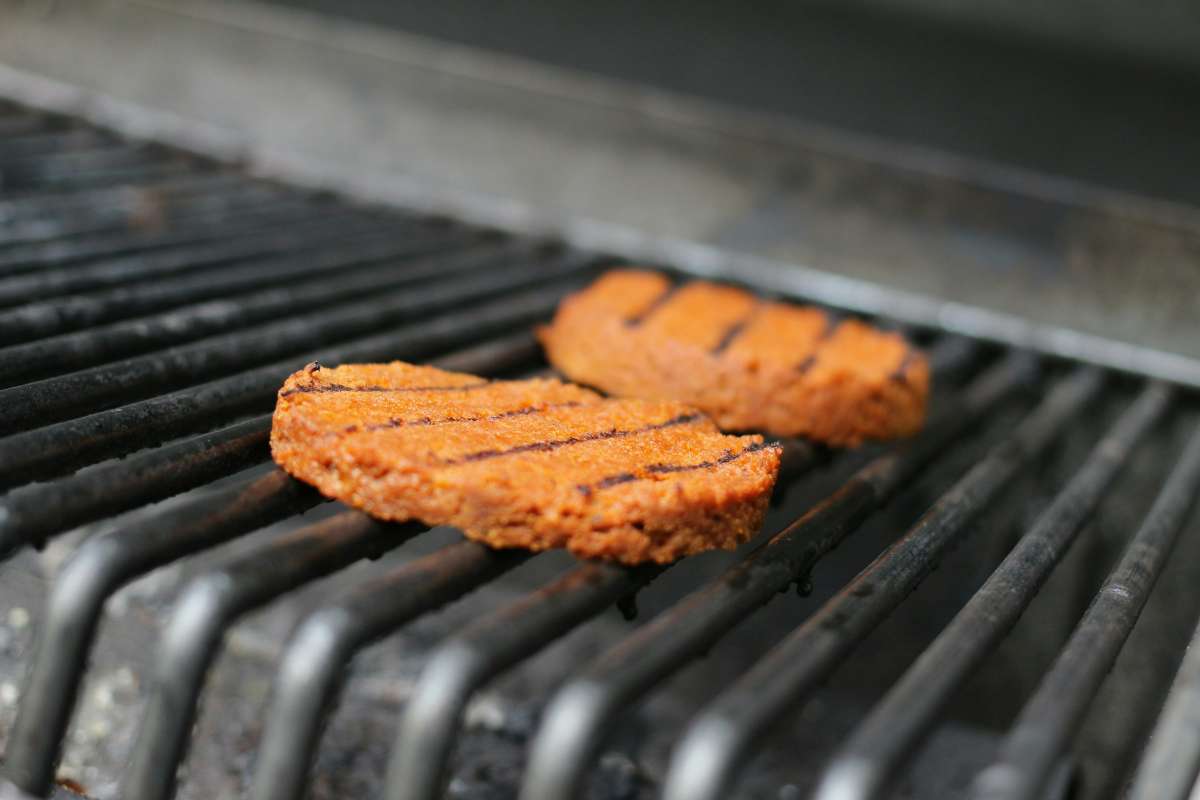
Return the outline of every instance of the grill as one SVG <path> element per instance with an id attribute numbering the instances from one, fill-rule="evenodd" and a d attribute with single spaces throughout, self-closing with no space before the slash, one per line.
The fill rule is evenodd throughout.
<path id="1" fill-rule="evenodd" d="M 5 105 L 0 116 L 0 325 L 0 548 L 10 560 L 60 540 L 77 542 L 53 579 L 19 688 L 3 761 L 10 794 L 50 795 L 107 605 L 122 587 L 169 564 L 208 557 L 177 591 L 139 692 L 144 706 L 114 797 L 147 799 L 173 796 L 213 666 L 237 622 L 329 578 L 324 594 L 304 611 L 274 663 L 271 698 L 246 768 L 248 795 L 259 800 L 303 797 L 327 740 L 322 736 L 358 654 L 461 599 L 471 617 L 421 653 L 381 783 L 390 800 L 472 795 L 450 777 L 472 702 L 488 685 L 615 607 L 634 618 L 638 593 L 690 578 L 651 615 L 538 689 L 513 774 L 494 781 L 523 800 L 549 800 L 598 791 L 589 776 L 624 720 L 730 636 L 782 605 L 801 606 L 755 656 L 736 659 L 732 674 L 702 677 L 705 697 L 677 732 L 665 770 L 602 789 L 611 797 L 722 798 L 736 795 L 747 765 L 859 655 L 939 564 L 987 563 L 981 584 L 943 602 L 939 630 L 842 731 L 817 731 L 823 761 L 807 787 L 788 784 L 778 797 L 812 789 L 820 800 L 892 796 L 978 672 L 1003 655 L 1006 637 L 1114 499 L 1131 500 L 1138 510 L 1107 576 L 1081 590 L 1091 603 L 1042 664 L 1008 731 L 974 763 L 959 795 L 983 799 L 1112 794 L 1132 774 L 1131 798 L 1186 798 L 1200 771 L 1200 645 L 1174 655 L 1174 684 L 1122 667 L 1158 581 L 1199 531 L 1189 515 L 1200 484 L 1200 422 L 1189 387 L 945 333 L 931 320 L 907 329 L 930 350 L 939 389 L 927 429 L 911 441 L 838 454 L 801 441 L 786 442 L 781 498 L 762 537 L 730 560 L 633 569 L 488 548 L 413 525 L 384 524 L 347 510 L 294 521 L 324 500 L 268 464 L 269 415 L 279 383 L 301 365 L 403 358 L 491 376 L 545 370 L 529 327 L 615 257 L 282 186 L 169 149 L 131 142 L 66 119 Z M 1113 717 L 1108 784 L 1087 783 L 1080 734 L 1101 698 Z M 471 604 L 485 587 L 543 560 L 563 571 L 498 606 Z M 856 564 L 834 587 L 815 587 L 840 545 Z M 1023 535 L 983 546 L 993 517 L 1013 518 Z M 1017 502 L 1011 493 L 1033 475 L 1044 498 Z M 432 536 L 437 546 L 393 564 L 387 557 Z M 337 581 L 362 562 L 379 559 L 369 577 Z M 806 600 L 774 599 L 794 586 Z"/>

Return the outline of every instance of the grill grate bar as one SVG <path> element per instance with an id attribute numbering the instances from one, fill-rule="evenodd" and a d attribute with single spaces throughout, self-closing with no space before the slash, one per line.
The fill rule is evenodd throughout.
<path id="1" fill-rule="evenodd" d="M 0 309 L 0 337 L 11 343 L 19 343 L 224 296 L 233 293 L 274 286 L 309 277 L 324 275 L 350 267 L 432 252 L 470 240 L 474 234 L 466 232 L 398 228 L 390 233 L 381 230 L 370 236 L 352 236 L 346 230 L 326 241 L 313 241 L 308 249 L 284 254 L 274 253 L 265 258 L 217 265 L 212 268 L 189 271 L 163 279 L 113 288 L 96 293 L 55 298 L 10 309 Z"/>
<path id="2" fill-rule="evenodd" d="M 43 130 L 51 129 L 50 120 L 40 113 L 36 112 L 13 111 L 0 114 L 0 137 L 21 136 L 28 135 Z"/>
<path id="3" fill-rule="evenodd" d="M 256 193 L 275 188 L 272 184 L 250 179 L 239 173 L 212 172 L 189 174 L 149 183 L 83 190 L 75 193 L 50 196 L 0 196 L 0 224 L 7 228 L 20 224 L 40 224 L 47 232 L 55 230 L 69 232 L 77 224 L 93 224 L 100 221 L 110 224 L 116 221 L 126 224 L 131 216 L 136 219 L 145 214 L 147 204 L 156 201 L 167 203 L 196 200 L 218 202 L 223 198 L 235 201 L 241 189 Z"/>
<path id="4" fill-rule="evenodd" d="M 9 219 L 0 215 L 0 254 L 7 258 L 15 249 L 39 247 L 49 250 L 56 245 L 63 251 L 79 247 L 80 239 L 119 235 L 138 236 L 161 235 L 172 228 L 193 227 L 234 215 L 241 209 L 265 207 L 273 202 L 281 206 L 288 202 L 298 207 L 316 208 L 324 204 L 321 198 L 299 197 L 287 198 L 276 189 L 267 185 L 246 182 L 241 186 L 215 182 L 207 192 L 199 185 L 190 193 L 181 186 L 164 185 L 162 189 L 126 187 L 106 194 L 114 196 L 98 209 L 93 206 L 63 206 L 49 213 L 14 213 Z M 20 263 L 5 263 L 0 271 L 3 276 L 30 271 L 38 267 Z M 61 258 L 61 263 L 73 263 Z"/>
<path id="5" fill-rule="evenodd" d="M 87 539 L 64 565 L 51 590 L 47 610 L 6 753 L 5 765 L 8 778 L 30 794 L 44 795 L 51 785 L 67 726 L 105 602 L 124 584 L 155 568 L 311 508 L 323 500 L 317 492 L 276 469 L 269 474 L 193 500 L 129 526 L 99 534 Z"/>
<path id="6" fill-rule="evenodd" d="M 1197 627 L 1175 678 L 1128 795 L 1129 800 L 1188 800 L 1196 797 L 1196 786 L 1200 785 L 1200 738 L 1195 734 L 1200 725 L 1200 627 Z"/>
<path id="7" fill-rule="evenodd" d="M 389 767 L 385 796 L 391 800 L 428 800 L 437 796 L 443 787 L 445 767 L 450 754 L 458 722 L 473 692 L 504 670 L 529 657 L 563 634 L 640 588 L 667 568 L 653 564 L 632 569 L 609 564 L 591 563 L 577 567 L 550 584 L 477 621 L 457 635 L 441 643 L 429 657 L 407 703 Z"/>
<path id="8" fill-rule="evenodd" d="M 417 523 L 393 524 L 378 522 L 354 510 L 301 529 L 234 558 L 190 581 L 182 590 L 162 634 L 147 708 L 119 794 L 144 800 L 165 800 L 172 796 L 177 768 L 184 756 L 204 677 L 218 650 L 225 632 L 239 617 L 312 580 L 328 575 L 365 558 L 377 558 L 428 528 Z"/>
<path id="9" fill-rule="evenodd" d="M 686 597 L 601 656 L 553 697 L 533 743 L 529 765 L 521 795 L 522 800 L 556 800 L 574 796 L 587 766 L 618 715 L 626 707 L 717 641 L 721 636 L 794 582 L 803 583 L 814 565 L 856 529 L 863 521 L 977 420 L 1027 383 L 1035 361 L 1025 354 L 1013 354 L 972 383 L 963 396 L 957 397 L 913 440 L 874 459 L 854 473 L 840 488 L 719 578 Z"/>
<path id="10" fill-rule="evenodd" d="M 547 286 L 367 338 L 325 348 L 225 378 L 0 439 L 0 486 L 12 486 L 61 475 L 78 467 L 176 437 L 210 429 L 236 417 L 269 411 L 281 382 L 301 364 L 314 360 L 335 363 L 392 358 L 418 359 L 435 352 L 467 345 L 483 337 L 497 335 L 547 316 L 570 284 Z"/>
<path id="11" fill-rule="evenodd" d="M 1101 588 L 1055 664 L 1025 706 L 1004 743 L 996 763 L 979 776 L 973 796 L 982 800 L 1037 800 L 1059 757 L 1063 754 L 1133 628 L 1169 556 L 1200 489 L 1200 431 L 1196 431 L 1121 560 Z"/>
<path id="12" fill-rule="evenodd" d="M 324 500 L 313 490 L 276 469 L 265 476 L 249 480 L 158 513 L 131 526 L 102 533 L 85 541 L 69 560 L 52 586 L 46 621 L 26 684 L 5 762 L 12 781 L 35 795 L 50 784 L 62 741 L 104 604 L 122 585 L 158 567 L 311 508 Z M 462 350 L 435 361 L 440 366 L 485 374 L 506 369 L 531 349 L 528 333 L 523 333 L 524 340 L 504 339 Z"/>
<path id="13" fill-rule="evenodd" d="M 0 175 L 13 168 L 23 168 L 31 174 L 46 175 L 53 179 L 59 175 L 128 166 L 135 166 L 150 162 L 172 160 L 186 157 L 176 153 L 170 153 L 156 146 L 137 143 L 129 143 L 111 138 L 101 142 L 100 146 L 76 151 L 60 151 L 34 154 L 28 157 L 7 157 L 0 139 Z"/>
<path id="14" fill-rule="evenodd" d="M 493 293 L 514 290 L 544 280 L 551 280 L 579 268 L 579 264 L 564 262 L 547 267 L 538 265 L 492 270 L 486 268 L 509 264 L 530 251 L 526 245 L 500 244 L 452 256 L 440 256 L 437 260 L 448 280 L 417 288 L 401 287 L 330 306 L 177 347 L 7 389 L 0 390 L 0 405 L 11 409 L 0 421 L 0 435 L 59 421 L 89 409 L 99 409 L 243 369 L 331 341 L 337 341 L 487 297 Z M 429 263 L 420 265 L 427 276 Z"/>
<path id="15" fill-rule="evenodd" d="M 73 527 L 171 496 L 267 459 L 271 417 L 268 413 L 207 434 L 137 454 L 116 462 L 103 463 L 65 478 L 22 487 L 0 497 L 0 560 L 26 544 L 38 544 Z M 487 374 L 511 369 L 536 359 L 538 351 L 530 334 L 524 332 L 487 342 L 434 361 L 445 368 Z"/>
<path id="16" fill-rule="evenodd" d="M 6 255 L 14 249 L 36 245 L 48 246 L 60 239 L 67 248 L 78 238 L 118 233 L 147 233 L 166 229 L 174 225 L 189 225 L 194 218 L 236 213 L 237 209 L 248 204 L 260 204 L 282 197 L 282 193 L 270 185 L 230 180 L 228 175 L 194 176 L 176 181 L 130 186 L 61 198 L 53 204 L 0 200 L 0 255 Z M 34 268 L 14 262 L 0 269 L 0 276 L 20 274 Z M 315 197 L 310 203 L 317 205 L 322 201 Z"/>
<path id="17" fill-rule="evenodd" d="M 1105 437 L 1095 446 L 1083 466 L 966 605 L 881 701 L 843 747 L 823 779 L 817 797 L 822 800 L 876 797 L 897 773 L 905 757 L 912 753 L 931 729 L 950 696 L 1015 623 L 1102 498 L 1140 440 L 1164 414 L 1171 401 L 1172 389 L 1161 383 L 1151 383 Z"/>
<path id="18" fill-rule="evenodd" d="M 270 415 L 262 415 L 216 431 L 131 456 L 120 461 L 107 462 L 54 481 L 31 484 L 14 490 L 0 497 L 0 560 L 26 545 L 41 546 L 48 538 L 82 525 L 161 499 L 239 471 L 269 458 Z"/>
<path id="19" fill-rule="evenodd" d="M 236 261 L 299 250 L 336 238 L 402 232 L 399 226 L 390 231 L 377 221 L 358 218 L 344 212 L 335 213 L 316 212 L 283 219 L 261 221 L 250 218 L 244 227 L 240 224 L 231 225 L 227 239 L 104 260 L 67 269 L 48 270 L 15 275 L 0 279 L 0 306 L 27 302 L 32 298 L 44 299 L 53 296 L 113 287 L 128 283 L 229 265 Z"/>
<path id="20" fill-rule="evenodd" d="M 415 260 L 408 263 L 368 262 L 362 266 L 348 265 L 340 270 L 334 282 L 323 276 L 238 296 L 179 308 L 156 315 L 131 319 L 91 329 L 0 349 L 0 388 L 90 367 L 137 354 L 224 333 L 258 323 L 332 305 L 452 274 L 459 268 L 473 266 L 470 259 L 446 257 L 451 252 L 468 244 L 468 240 L 448 240 L 445 254 Z"/>
<path id="21" fill-rule="evenodd" d="M 69 238 L 58 236 L 48 241 L 15 244 L 7 237 L 0 238 L 0 275 L 9 276 L 33 272 L 44 272 L 50 267 L 70 266 L 84 261 L 121 256 L 213 241 L 224 241 L 286 225 L 300 225 L 319 220 L 324 216 L 343 217 L 344 211 L 300 198 L 267 197 L 199 212 L 178 220 L 168 231 L 125 229 Z M 0 279 L 6 286 L 8 281 Z"/>
<path id="22" fill-rule="evenodd" d="M 1071 419 L 1101 391 L 1104 373 L 1094 368 L 1082 368 L 1059 382 L 1043 401 L 1015 430 L 1012 436 L 994 448 L 932 506 L 905 535 L 883 553 L 724 692 L 689 726 L 673 759 L 664 796 L 668 800 L 709 800 L 726 796 L 730 782 L 752 747 L 766 736 L 773 724 L 806 699 L 876 626 L 901 603 L 934 568 L 941 557 L 960 538 L 971 533 L 970 525 L 1020 472 L 1062 433 Z"/>
<path id="23" fill-rule="evenodd" d="M 217 197 L 163 201 L 145 200 L 140 209 L 132 205 L 116 214 L 100 214 L 88 219 L 79 219 L 71 226 L 57 225 L 55 220 L 37 218 L 0 226 L 0 278 L 5 279 L 59 267 L 72 267 L 103 258 L 114 258 L 219 240 L 266 229 L 274 222 L 302 221 L 317 216 L 325 205 L 315 201 L 282 197 L 265 192 L 249 192 L 236 194 L 243 202 Z"/>
<path id="24" fill-rule="evenodd" d="M 0 164 L 0 187 L 6 192 L 42 193 L 144 180 L 181 174 L 194 168 L 190 158 L 178 155 L 168 157 L 163 154 L 149 152 L 146 147 L 122 146 L 75 153 L 45 155 L 10 164 Z"/>
<path id="25" fill-rule="evenodd" d="M 87 128 L 68 128 L 60 130 L 54 130 L 0 138 L 0 162 L 65 151 L 75 151 L 93 149 L 103 144 L 111 143 L 112 139 L 93 129 Z"/>
<path id="26" fill-rule="evenodd" d="M 464 541 L 445 548 L 352 589 L 333 602 L 307 616 L 294 633 L 283 655 L 261 745 L 251 796 L 257 800 L 300 800 L 319 736 L 322 717 L 330 709 L 344 669 L 356 652 L 410 621 L 457 598 L 526 561 L 533 555 L 526 551 L 495 551 L 473 541 Z"/>
<path id="27" fill-rule="evenodd" d="M 134 183 L 142 183 L 181 177 L 189 173 L 192 167 L 181 161 L 166 162 L 158 161 L 126 166 L 116 166 L 88 171 L 61 170 L 56 173 L 52 171 L 23 169 L 10 169 L 0 172 L 0 188 L 5 194 L 27 198 L 50 198 L 92 189 L 111 188 Z"/>

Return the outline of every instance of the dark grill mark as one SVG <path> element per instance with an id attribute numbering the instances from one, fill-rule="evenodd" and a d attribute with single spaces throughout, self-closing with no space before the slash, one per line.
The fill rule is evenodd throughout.
<path id="1" fill-rule="evenodd" d="M 843 318 L 838 314 L 822 309 L 825 319 L 825 326 L 815 340 L 813 351 L 794 368 L 801 374 L 808 372 L 817 363 L 822 343 L 828 341 L 834 334 L 841 323 Z"/>
<path id="2" fill-rule="evenodd" d="M 758 313 L 761 309 L 761 304 L 756 304 L 740 319 L 729 326 L 715 346 L 711 350 L 712 355 L 719 355 L 727 349 L 745 329 Z"/>
<path id="3" fill-rule="evenodd" d="M 603 478 L 591 484 L 581 484 L 576 487 L 584 496 L 590 496 L 593 492 L 614 486 L 643 479 L 652 474 L 669 474 L 709 469 L 735 461 L 745 455 L 769 448 L 783 449 L 778 443 L 759 442 L 750 445 L 739 451 L 728 451 L 718 459 L 691 464 L 674 465 L 670 464 L 653 464 L 640 469 L 641 475 L 625 472 Z"/>
<path id="4" fill-rule="evenodd" d="M 620 438 L 689 423 L 703 418 L 703 414 L 693 413 L 678 416 L 666 421 L 645 426 L 640 428 L 624 430 L 612 429 L 559 440 L 536 442 L 501 450 L 496 449 L 480 451 L 442 462 L 443 466 L 474 462 L 510 455 L 528 452 L 545 452 L 585 442 Z"/>
<path id="5" fill-rule="evenodd" d="M 796 366 L 796 370 L 801 374 L 808 372 L 818 361 L 816 353 L 811 354 Z"/>
<path id="6" fill-rule="evenodd" d="M 656 464 L 646 467 L 644 471 L 654 474 L 665 474 L 702 469 L 706 469 L 732 462 L 747 454 L 760 451 L 770 447 L 782 447 L 776 443 L 759 442 L 750 445 L 739 451 L 728 451 L 715 461 L 708 461 L 687 465 Z"/>
<path id="7" fill-rule="evenodd" d="M 495 421 L 507 418 L 530 415 L 544 412 L 551 409 L 575 407 L 583 404 L 578 401 L 570 401 L 561 403 L 535 406 L 488 415 L 481 415 L 466 417 L 447 417 L 436 419 L 425 417 L 410 420 L 395 418 L 379 423 L 375 423 L 361 427 L 356 425 L 349 426 L 343 430 L 344 434 L 361 431 L 373 431 L 404 427 L 428 426 L 444 424 L 464 423 L 486 421 Z"/>
<path id="8" fill-rule="evenodd" d="M 626 327 L 636 327 L 644 323 L 651 315 L 660 310 L 671 300 L 681 287 L 678 285 L 672 285 L 663 292 L 638 313 L 631 317 L 626 318 L 625 323 Z"/>
<path id="9" fill-rule="evenodd" d="M 625 472 L 605 478 L 599 481 L 594 485 L 594 489 L 602 489 L 632 481 L 637 480 L 637 476 L 632 473 Z"/>
<path id="10" fill-rule="evenodd" d="M 400 387 L 374 386 L 351 386 L 340 384 L 319 384 L 297 387 L 281 392 L 282 397 L 305 393 L 372 392 L 385 393 L 397 393 L 431 391 L 468 391 L 490 385 L 490 381 L 481 381 L 476 383 L 448 386 L 422 386 Z"/>

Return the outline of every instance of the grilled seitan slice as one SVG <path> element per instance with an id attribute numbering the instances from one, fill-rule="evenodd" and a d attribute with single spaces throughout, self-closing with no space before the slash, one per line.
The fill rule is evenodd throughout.
<path id="1" fill-rule="evenodd" d="M 923 424 L 929 387 L 929 367 L 926 358 L 899 334 L 884 332 L 854 319 L 838 320 L 821 309 L 760 300 L 748 292 L 704 281 L 675 285 L 663 274 L 647 271 L 611 270 L 586 289 L 563 300 L 551 325 L 538 332 L 552 364 L 568 378 L 618 396 L 678 400 L 707 412 L 724 431 L 762 430 L 778 436 L 803 436 L 833 445 L 852 446 L 868 439 L 887 439 L 914 434 Z"/>
<path id="2" fill-rule="evenodd" d="M 469 375 L 396 362 L 301 370 L 288 378 L 279 393 L 270 437 L 274 459 L 285 470 L 329 496 L 381 518 L 458 526 L 469 537 L 496 547 L 565 548 L 580 556 L 628 563 L 667 562 L 702 550 L 736 547 L 758 531 L 777 475 L 780 451 L 757 436 L 724 436 L 705 415 L 678 402 L 604 399 L 589 390 L 555 380 L 489 381 Z"/>

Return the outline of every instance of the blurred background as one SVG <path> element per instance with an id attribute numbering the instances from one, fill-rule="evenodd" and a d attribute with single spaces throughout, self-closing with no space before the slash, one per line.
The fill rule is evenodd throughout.
<path id="1" fill-rule="evenodd" d="M 997 0 L 963 3 L 940 0 L 854 0 L 850 2 L 670 3 L 610 2 L 385 2 L 381 0 L 276 0 L 280 4 L 520 56 L 548 64 L 713 100 L 732 106 L 1030 168 L 1193 204 L 1200 200 L 1200 182 L 1187 164 L 1200 136 L 1200 7 L 1185 0 L 1058 0 L 1049 3 L 1017 4 Z"/>

